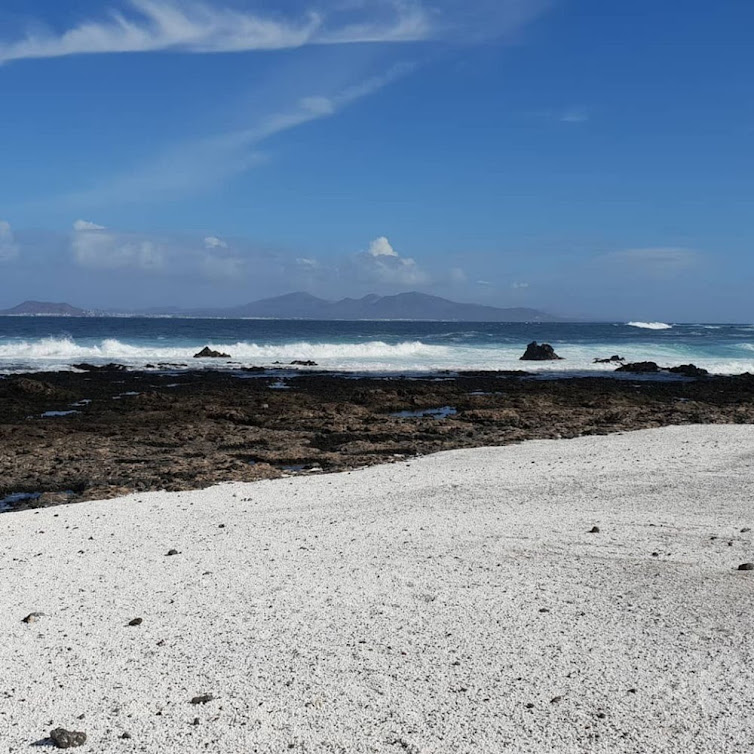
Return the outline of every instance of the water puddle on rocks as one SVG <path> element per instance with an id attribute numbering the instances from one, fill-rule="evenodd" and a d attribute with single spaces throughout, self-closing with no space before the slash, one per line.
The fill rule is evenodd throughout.
<path id="1" fill-rule="evenodd" d="M 290 465 L 285 465 L 279 468 L 283 471 L 289 473 L 297 473 L 304 472 L 313 473 L 322 472 L 322 468 L 318 465 L 314 464 L 294 464 Z"/>
<path id="2" fill-rule="evenodd" d="M 41 493 L 14 493 L 1 498 L 0 499 L 0 512 L 5 512 L 11 510 L 14 504 L 20 502 L 28 500 L 37 500 L 41 495 Z"/>
<path id="3" fill-rule="evenodd" d="M 457 409 L 451 406 L 446 406 L 442 407 L 416 410 L 406 410 L 393 413 L 390 415 L 397 418 L 427 418 L 444 419 L 457 414 Z"/>

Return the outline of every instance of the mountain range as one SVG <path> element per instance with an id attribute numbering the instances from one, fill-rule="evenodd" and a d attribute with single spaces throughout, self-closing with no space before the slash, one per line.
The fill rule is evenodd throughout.
<path id="1" fill-rule="evenodd" d="M 530 308 L 501 308 L 477 304 L 460 303 L 439 297 L 417 292 L 404 293 L 388 296 L 368 295 L 358 299 L 346 298 L 336 301 L 328 301 L 303 292 L 297 292 L 227 308 L 195 309 L 156 308 L 138 312 L 91 312 L 65 304 L 28 301 L 10 309 L 0 311 L 0 315 L 55 316 L 155 316 L 334 320 L 415 320 L 505 322 L 545 322 L 560 321 L 558 317 Z"/>
<path id="2" fill-rule="evenodd" d="M 78 308 L 66 303 L 58 303 L 34 301 L 29 300 L 9 309 L 0 310 L 0 315 L 7 316 L 61 316 L 78 317 L 91 316 L 93 312 Z"/>

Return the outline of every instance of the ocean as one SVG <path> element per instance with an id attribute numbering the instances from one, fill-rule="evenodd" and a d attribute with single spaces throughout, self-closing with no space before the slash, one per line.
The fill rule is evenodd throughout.
<path id="1" fill-rule="evenodd" d="M 481 323 L 459 322 L 254 320 L 163 318 L 0 317 L 0 374 L 47 370 L 68 370 L 81 361 L 99 365 L 113 361 L 136 368 L 161 362 L 187 365 L 181 368 L 236 368 L 240 366 L 271 366 L 296 360 L 314 360 L 320 369 L 357 373 L 413 374 L 450 370 L 500 370 L 523 369 L 549 374 L 611 374 L 616 366 L 593 364 L 593 359 L 620 355 L 630 361 L 655 361 L 662 366 L 693 363 L 719 375 L 754 372 L 754 325 L 643 323 Z M 551 343 L 563 360 L 555 362 L 520 362 L 527 343 L 534 340 Z M 234 362 L 192 359 L 193 354 L 205 346 L 228 353 Z"/>

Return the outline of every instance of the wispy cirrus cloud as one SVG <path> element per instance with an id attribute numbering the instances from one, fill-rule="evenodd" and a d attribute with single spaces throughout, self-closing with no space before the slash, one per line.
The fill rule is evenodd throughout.
<path id="1" fill-rule="evenodd" d="M 635 248 L 612 252 L 600 256 L 596 259 L 598 266 L 613 271 L 619 271 L 623 274 L 630 274 L 661 278 L 673 276 L 691 269 L 699 265 L 703 260 L 703 256 L 695 250 L 679 247 L 651 247 L 647 248 Z"/>
<path id="2" fill-rule="evenodd" d="M 430 38 L 433 34 L 430 14 L 418 3 L 405 0 L 374 0 L 363 4 L 362 12 L 355 15 L 336 8 L 328 12 L 309 12 L 293 15 L 255 13 L 203 2 L 180 3 L 175 0 L 130 0 L 125 7 L 108 11 L 97 19 L 84 21 L 63 31 L 39 30 L 39 24 L 15 41 L 0 42 L 0 63 L 26 59 L 50 58 L 88 54 L 137 53 L 167 51 L 200 54 L 289 49 L 312 45 L 416 41 Z"/>
<path id="3" fill-rule="evenodd" d="M 244 173 L 265 159 L 257 149 L 261 143 L 275 135 L 319 119 L 331 117 L 354 102 L 376 92 L 412 70 L 413 65 L 402 63 L 394 66 L 384 73 L 343 89 L 332 96 L 313 95 L 300 98 L 288 109 L 266 116 L 249 128 L 218 134 L 184 142 L 168 149 L 148 162 L 127 173 L 109 178 L 106 184 L 64 197 L 63 203 L 73 207 L 97 207 L 119 202 L 168 200 L 211 188 L 236 175 Z"/>

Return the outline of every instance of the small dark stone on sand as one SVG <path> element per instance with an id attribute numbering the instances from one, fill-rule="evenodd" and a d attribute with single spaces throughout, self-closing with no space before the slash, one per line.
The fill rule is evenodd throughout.
<path id="1" fill-rule="evenodd" d="M 125 732 L 119 737 L 122 739 L 128 739 L 132 738 L 131 734 L 127 732 Z"/>
<path id="2" fill-rule="evenodd" d="M 544 607 L 543 607 L 539 609 L 540 614 L 541 613 L 547 613 L 551 611 L 548 608 Z"/>
<path id="3" fill-rule="evenodd" d="M 527 709 L 531 709 L 534 708 L 535 705 L 532 703 L 530 702 L 525 705 Z"/>
<path id="4" fill-rule="evenodd" d="M 32 612 L 22 619 L 23 623 L 29 624 L 37 622 L 45 614 L 40 612 Z"/>
<path id="5" fill-rule="evenodd" d="M 557 695 L 559 696 L 556 696 L 551 699 L 551 703 L 554 704 L 559 703 L 561 700 L 562 702 L 563 696 L 561 695 Z"/>
<path id="6" fill-rule="evenodd" d="M 128 626 L 138 626 L 142 624 L 143 623 L 143 619 L 139 617 L 135 618 L 130 621 L 129 620 Z"/>
<path id="7" fill-rule="evenodd" d="M 192 723 L 192 725 L 197 726 L 200 724 L 200 719 L 197 717 L 195 717 Z"/>
<path id="8" fill-rule="evenodd" d="M 589 531 L 589 533 L 600 533 L 600 530 L 598 526 L 593 526 Z"/>
<path id="9" fill-rule="evenodd" d="M 749 571 L 754 570 L 754 563 L 750 562 L 749 562 L 738 565 L 738 570 L 741 571 Z"/>
<path id="10" fill-rule="evenodd" d="M 633 694 L 637 693 L 637 689 L 635 688 L 629 688 L 627 691 L 627 693 L 631 693 Z"/>
<path id="11" fill-rule="evenodd" d="M 751 528 L 749 527 L 745 527 L 741 529 L 740 528 L 740 533 L 746 533 L 751 531 Z"/>
<path id="12" fill-rule="evenodd" d="M 180 553 L 175 549 L 171 549 L 165 554 L 168 556 L 172 556 L 177 555 Z"/>
<path id="13" fill-rule="evenodd" d="M 86 742 L 87 738 L 86 733 L 77 731 L 69 731 L 63 728 L 56 728 L 50 732 L 50 737 L 57 748 L 64 749 L 82 746 Z"/>
<path id="14" fill-rule="evenodd" d="M 225 528 L 225 524 L 219 524 L 218 528 Z"/>
<path id="15" fill-rule="evenodd" d="M 652 557 L 659 557 L 659 552 L 655 552 L 657 551 L 651 553 Z"/>
<path id="16" fill-rule="evenodd" d="M 201 704 L 205 704 L 213 700 L 214 696 L 211 694 L 206 694 L 202 695 L 196 696 L 191 699 L 191 704 L 196 705 Z"/>

